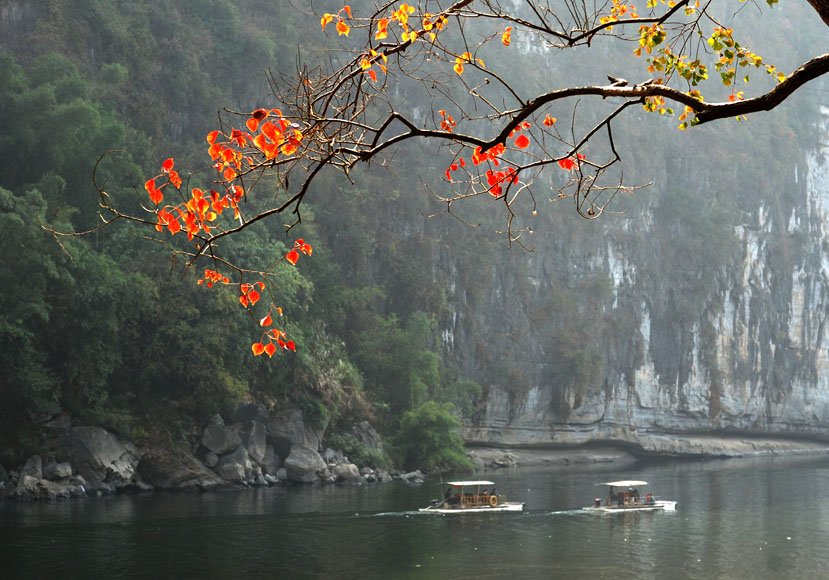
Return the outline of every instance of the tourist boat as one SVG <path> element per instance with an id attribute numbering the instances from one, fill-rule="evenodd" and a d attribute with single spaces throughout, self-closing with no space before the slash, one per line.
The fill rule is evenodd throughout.
<path id="1" fill-rule="evenodd" d="M 586 507 L 582 510 L 591 511 L 615 512 L 630 511 L 654 511 L 658 510 L 675 511 L 677 502 L 658 499 L 649 492 L 641 497 L 638 488 L 648 485 L 646 481 L 624 480 L 596 484 L 608 487 L 608 495 L 603 498 L 596 498 L 592 506 Z"/>
<path id="2" fill-rule="evenodd" d="M 434 499 L 429 507 L 419 508 L 419 512 L 427 512 L 447 514 L 470 513 L 510 512 L 519 512 L 524 510 L 524 502 L 507 502 L 505 496 L 497 493 L 493 482 L 487 481 L 453 481 L 441 483 L 442 493 L 442 499 Z"/>

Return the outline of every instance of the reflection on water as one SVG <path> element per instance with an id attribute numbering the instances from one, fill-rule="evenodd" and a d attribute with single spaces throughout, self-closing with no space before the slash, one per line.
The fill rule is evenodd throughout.
<path id="1" fill-rule="evenodd" d="M 420 485 L 396 483 L 350 487 L 309 486 L 199 494 L 174 493 L 79 500 L 50 504 L 0 503 L 0 570 L 3 578 L 280 578 L 421 578 L 692 579 L 763 580 L 825 577 L 829 568 L 829 506 L 823 498 L 829 488 L 829 459 L 766 459 L 660 463 L 611 471 L 612 467 L 523 469 L 485 473 L 510 500 L 526 501 L 528 510 L 525 514 L 439 515 L 417 512 L 439 493 L 437 479 Z M 645 479 L 655 495 L 679 501 L 677 512 L 594 513 L 581 511 L 601 490 L 594 483 L 615 479 Z"/>

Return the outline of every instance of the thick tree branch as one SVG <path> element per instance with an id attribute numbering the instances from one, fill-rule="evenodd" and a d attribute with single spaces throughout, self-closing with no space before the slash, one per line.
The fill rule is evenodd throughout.
<path id="1" fill-rule="evenodd" d="M 761 111 L 767 111 L 771 110 L 788 98 L 794 91 L 808 82 L 820 76 L 829 72 L 829 52 L 811 60 L 800 67 L 766 94 L 746 100 L 729 103 L 722 103 L 710 104 L 699 108 L 689 105 L 695 110 L 698 123 L 704 123 L 723 118 L 739 116 Z"/>

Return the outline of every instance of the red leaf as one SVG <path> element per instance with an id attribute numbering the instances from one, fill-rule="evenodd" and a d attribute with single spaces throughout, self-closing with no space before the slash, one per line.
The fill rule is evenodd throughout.
<path id="1" fill-rule="evenodd" d="M 251 348 L 252 348 L 253 353 L 255 356 L 259 356 L 265 352 L 265 347 L 261 342 L 259 343 L 254 343 Z"/>
<path id="2" fill-rule="evenodd" d="M 294 265 L 296 264 L 299 258 L 299 253 L 295 250 L 291 250 L 286 256 L 287 261 Z"/>
<path id="3" fill-rule="evenodd" d="M 247 296 L 243 295 L 239 297 L 239 300 L 243 307 L 247 308 L 249 303 L 248 300 Z"/>
<path id="4" fill-rule="evenodd" d="M 153 203 L 157 205 L 163 200 L 163 192 L 159 189 L 154 189 L 148 193 L 150 193 L 150 198 Z"/>
<path id="5" fill-rule="evenodd" d="M 266 109 L 262 108 L 256 110 L 252 113 L 252 117 L 257 120 L 260 121 L 263 119 L 268 117 L 269 113 L 270 112 Z"/>
<path id="6" fill-rule="evenodd" d="M 515 146 L 523 149 L 524 148 L 528 147 L 530 143 L 529 139 L 524 135 L 522 134 L 517 137 L 514 142 Z"/>
<path id="7" fill-rule="evenodd" d="M 276 350 L 275 346 L 272 342 L 267 344 L 264 348 L 264 352 L 270 357 L 272 357 Z"/>
<path id="8" fill-rule="evenodd" d="M 255 304 L 260 298 L 260 293 L 254 290 L 247 294 L 247 297 L 250 302 L 251 305 Z"/>
<path id="9" fill-rule="evenodd" d="M 564 169 L 568 171 L 572 171 L 572 169 L 576 167 L 576 162 L 571 158 L 566 158 L 559 161 L 558 160 L 558 164 Z"/>
<path id="10" fill-rule="evenodd" d="M 162 169 L 164 172 L 168 172 L 173 168 L 174 164 L 174 162 L 172 158 L 168 158 L 170 159 L 165 160 L 162 165 Z"/>
<path id="11" fill-rule="evenodd" d="M 295 345 L 293 340 L 288 340 L 284 347 L 290 350 L 296 352 L 296 350 Z"/>
<path id="12" fill-rule="evenodd" d="M 268 326 L 272 324 L 272 320 L 271 315 L 269 312 L 268 315 L 260 320 L 260 326 L 263 327 Z"/>

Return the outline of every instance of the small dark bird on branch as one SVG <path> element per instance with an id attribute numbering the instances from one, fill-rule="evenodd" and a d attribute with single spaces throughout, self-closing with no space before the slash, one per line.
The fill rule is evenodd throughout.
<path id="1" fill-rule="evenodd" d="M 622 87 L 627 85 L 628 83 L 627 79 L 618 78 L 608 75 L 607 76 L 608 80 L 612 83 L 612 86 Z"/>

